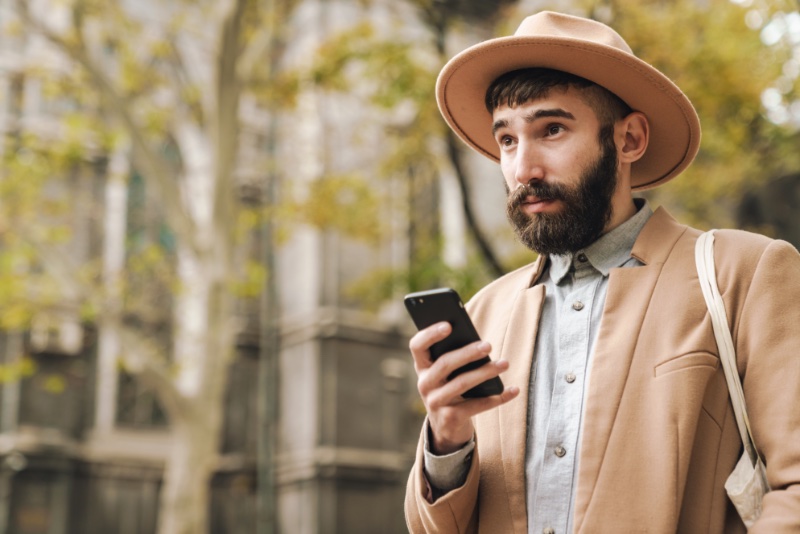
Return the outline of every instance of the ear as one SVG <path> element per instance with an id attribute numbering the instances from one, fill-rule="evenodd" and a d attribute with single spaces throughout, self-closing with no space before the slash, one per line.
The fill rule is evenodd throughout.
<path id="1" fill-rule="evenodd" d="M 618 121 L 615 125 L 615 139 L 618 149 L 618 158 L 621 163 L 632 163 L 640 159 L 644 154 L 647 148 L 649 141 L 649 123 L 646 116 L 642 112 L 635 111 Z"/>

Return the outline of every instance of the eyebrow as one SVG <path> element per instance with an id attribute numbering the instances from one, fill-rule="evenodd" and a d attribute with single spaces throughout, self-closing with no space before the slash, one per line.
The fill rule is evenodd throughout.
<path id="1" fill-rule="evenodd" d="M 561 108 L 554 108 L 552 109 L 540 109 L 528 114 L 524 118 L 525 122 L 530 123 L 542 118 L 549 118 L 553 117 L 562 118 L 570 120 L 576 120 L 573 114 Z M 494 122 L 492 128 L 492 135 L 495 135 L 498 129 L 503 128 L 508 126 L 508 121 L 504 119 L 501 119 Z"/>

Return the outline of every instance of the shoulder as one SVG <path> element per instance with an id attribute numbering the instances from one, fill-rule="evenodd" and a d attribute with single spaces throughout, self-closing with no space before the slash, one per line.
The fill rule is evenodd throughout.
<path id="1" fill-rule="evenodd" d="M 784 299 L 788 293 L 793 293 L 800 299 L 800 255 L 790 243 L 754 233 L 740 230 L 716 230 L 714 238 L 714 254 L 717 283 L 729 310 L 737 310 L 734 314 L 734 319 L 744 308 L 747 302 L 755 302 L 761 298 L 776 300 Z M 691 240 L 692 250 L 700 231 Z M 692 270 L 695 265 L 692 259 Z"/>
<path id="2" fill-rule="evenodd" d="M 632 254 L 646 264 L 663 263 L 674 268 L 681 266 L 688 268 L 694 268 L 694 248 L 697 240 L 704 231 L 678 223 L 663 207 L 659 207 L 645 226 L 636 241 Z M 753 270 L 763 255 L 775 252 L 792 255 L 797 253 L 790 244 L 783 241 L 773 239 L 757 233 L 731 229 L 724 229 L 715 231 L 714 247 L 716 260 L 744 272 Z"/>
<path id="3" fill-rule="evenodd" d="M 740 256 L 752 254 L 757 254 L 759 255 L 771 245 L 781 242 L 763 235 L 742 230 L 730 229 L 715 230 L 715 249 L 718 249 L 721 253 L 733 256 Z"/>
<path id="4" fill-rule="evenodd" d="M 714 248 L 715 260 L 721 270 L 732 270 L 739 276 L 751 277 L 757 273 L 779 271 L 792 266 L 796 269 L 800 264 L 800 256 L 794 246 L 783 240 L 773 239 L 763 235 L 741 230 L 724 229 L 715 231 Z"/>

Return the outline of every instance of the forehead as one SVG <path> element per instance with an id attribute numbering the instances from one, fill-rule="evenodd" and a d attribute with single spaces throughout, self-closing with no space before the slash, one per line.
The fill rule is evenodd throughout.
<path id="1" fill-rule="evenodd" d="M 585 122 L 589 124 L 599 124 L 599 120 L 588 94 L 579 88 L 567 87 L 556 87 L 538 97 L 529 100 L 517 106 L 511 106 L 504 104 L 497 107 L 492 114 L 495 129 L 498 125 L 498 121 L 505 122 L 512 120 L 516 116 L 525 117 L 528 123 L 538 118 L 557 117 L 578 122 Z"/>

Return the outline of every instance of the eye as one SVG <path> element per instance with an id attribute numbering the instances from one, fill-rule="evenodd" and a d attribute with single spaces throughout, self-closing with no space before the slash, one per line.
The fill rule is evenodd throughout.
<path id="1" fill-rule="evenodd" d="M 509 135 L 500 135 L 498 138 L 498 144 L 502 147 L 510 147 L 514 145 L 515 141 L 513 137 Z"/>
<path id="2" fill-rule="evenodd" d="M 549 136 L 554 136 L 560 133 L 565 130 L 564 126 L 560 124 L 551 124 L 547 126 L 546 131 L 546 135 Z"/>

